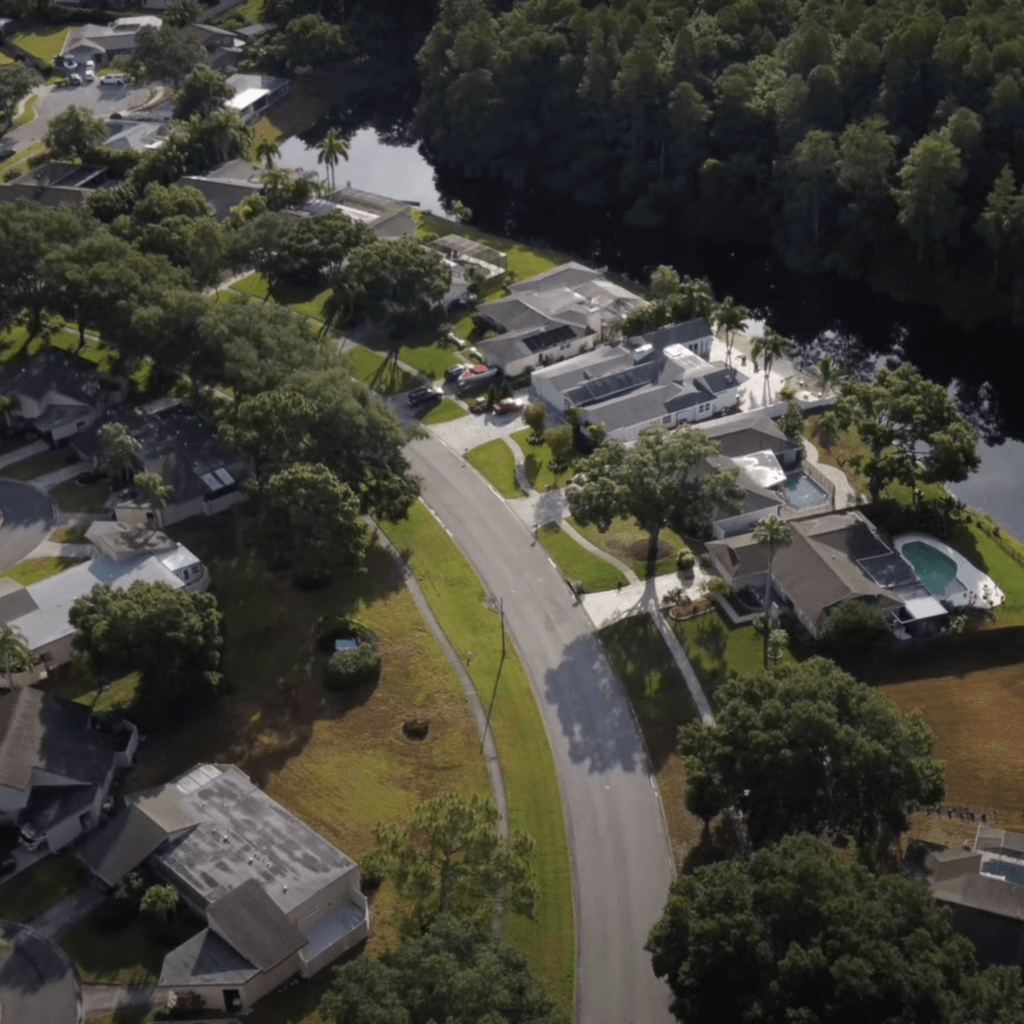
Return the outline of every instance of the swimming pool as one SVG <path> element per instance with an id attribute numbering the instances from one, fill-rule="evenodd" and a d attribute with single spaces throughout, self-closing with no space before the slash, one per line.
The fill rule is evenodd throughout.
<path id="1" fill-rule="evenodd" d="M 1005 595 L 994 581 L 953 548 L 932 536 L 920 533 L 908 533 L 895 538 L 892 545 L 914 568 L 927 590 L 950 606 L 985 608 L 993 608 L 1005 602 Z"/>
<path id="2" fill-rule="evenodd" d="M 828 493 L 801 470 L 787 475 L 784 485 L 786 503 L 791 507 L 801 509 L 827 503 L 829 499 Z"/>
<path id="3" fill-rule="evenodd" d="M 901 553 L 914 567 L 926 588 L 934 595 L 941 598 L 964 588 L 957 579 L 957 565 L 953 560 L 929 544 L 919 541 L 913 541 L 904 545 Z"/>

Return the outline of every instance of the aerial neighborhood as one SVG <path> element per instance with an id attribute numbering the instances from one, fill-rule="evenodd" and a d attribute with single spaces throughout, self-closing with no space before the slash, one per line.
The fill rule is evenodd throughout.
<path id="1" fill-rule="evenodd" d="M 413 10 L 397 0 L 294 5 L 281 0 L 157 0 L 90 8 L 71 0 L 1 0 L 0 22 L 0 1021 L 84 1024 L 172 1020 L 262 1024 L 591 1024 L 838 1020 L 1024 1023 L 1024 761 L 1019 740 L 1024 582 L 1019 418 L 999 351 L 1020 341 L 1021 148 L 1020 13 L 1004 5 L 817 8 L 636 2 L 626 8 L 449 0 Z"/>

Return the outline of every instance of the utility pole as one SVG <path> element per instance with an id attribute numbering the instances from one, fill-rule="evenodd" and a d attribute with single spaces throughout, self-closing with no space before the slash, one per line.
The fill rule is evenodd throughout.
<path id="1" fill-rule="evenodd" d="M 483 752 L 484 745 L 487 734 L 490 728 L 490 721 L 496 697 L 502 669 L 506 655 L 506 644 L 503 609 L 503 598 L 499 600 L 499 609 L 501 629 L 502 652 L 497 674 L 492 695 L 486 716 L 485 729 L 481 739 L 480 751 Z"/>

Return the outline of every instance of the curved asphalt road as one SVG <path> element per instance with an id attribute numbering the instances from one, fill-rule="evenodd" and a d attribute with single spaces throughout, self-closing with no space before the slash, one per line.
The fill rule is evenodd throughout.
<path id="1" fill-rule="evenodd" d="M 48 536 L 56 520 L 56 505 L 51 497 L 32 485 L 14 480 L 0 478 L 0 568 L 0 572 L 4 572 L 23 559 Z"/>
<path id="2" fill-rule="evenodd" d="M 411 442 L 405 449 L 413 469 L 423 480 L 423 498 L 453 535 L 493 598 L 504 598 L 505 618 L 530 675 L 554 755 L 561 790 L 573 864 L 577 954 L 576 1019 L 583 1024 L 664 1024 L 669 1021 L 669 988 L 654 976 L 644 945 L 651 928 L 661 914 L 673 876 L 673 865 L 660 801 L 628 700 L 582 608 L 576 606 L 566 583 L 510 509 L 465 462 L 437 440 Z"/>
<path id="3" fill-rule="evenodd" d="M 0 1018 L 4 1024 L 77 1024 L 80 1019 L 78 983 L 72 965 L 60 947 L 23 926 L 0 922 L 0 936 L 11 943 L 10 952 L 0 952 Z"/>

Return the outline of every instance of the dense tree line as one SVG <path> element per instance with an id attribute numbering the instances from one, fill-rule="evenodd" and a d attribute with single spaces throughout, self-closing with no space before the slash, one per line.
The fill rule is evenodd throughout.
<path id="1" fill-rule="evenodd" d="M 794 267 L 868 277 L 896 296 L 937 303 L 966 320 L 1002 314 L 1024 319 L 1024 145 L 1024 13 L 1009 3 L 896 0 L 826 4 L 796 0 L 643 0 L 597 5 L 578 0 L 527 0 L 498 6 L 481 0 L 446 0 L 418 58 L 423 85 L 418 115 L 425 146 L 434 159 L 472 176 L 495 177 L 521 193 L 537 190 L 587 206 L 618 210 L 635 226 L 665 227 L 723 240 L 772 241 Z"/>

